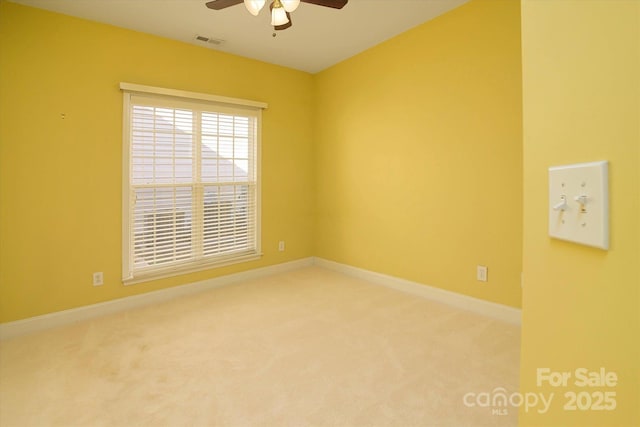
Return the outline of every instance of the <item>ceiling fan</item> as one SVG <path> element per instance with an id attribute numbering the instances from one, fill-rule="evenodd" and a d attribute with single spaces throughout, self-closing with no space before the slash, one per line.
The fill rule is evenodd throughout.
<path id="1" fill-rule="evenodd" d="M 270 9 L 272 18 L 271 23 L 275 30 L 283 30 L 292 26 L 290 12 L 292 12 L 298 7 L 301 2 L 338 9 L 342 9 L 347 4 L 348 0 L 273 0 L 270 4 Z M 244 3 L 248 11 L 256 17 L 267 1 L 265 0 L 213 0 L 206 3 L 206 6 L 211 9 L 218 10 L 224 9 L 242 3 Z"/>

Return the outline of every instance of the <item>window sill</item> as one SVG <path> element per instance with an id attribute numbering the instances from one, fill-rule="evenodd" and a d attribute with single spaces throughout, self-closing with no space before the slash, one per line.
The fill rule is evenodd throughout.
<path id="1" fill-rule="evenodd" d="M 187 274 L 207 270 L 223 267 L 246 262 L 258 260 L 262 258 L 263 253 L 252 253 L 248 254 L 221 259 L 212 262 L 192 263 L 187 265 L 175 266 L 160 270 L 144 271 L 138 273 L 131 277 L 123 278 L 122 282 L 126 286 Z"/>

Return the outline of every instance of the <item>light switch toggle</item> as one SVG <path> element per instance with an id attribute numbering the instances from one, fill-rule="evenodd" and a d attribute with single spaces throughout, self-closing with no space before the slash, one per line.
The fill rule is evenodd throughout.
<path id="1" fill-rule="evenodd" d="M 588 201 L 588 197 L 585 195 L 582 195 L 574 197 L 574 200 L 582 205 L 586 205 Z"/>
<path id="2" fill-rule="evenodd" d="M 561 197 L 561 201 L 553 206 L 553 209 L 557 211 L 557 210 L 564 211 L 568 209 L 569 207 L 567 203 L 566 202 L 566 196 L 562 195 Z"/>

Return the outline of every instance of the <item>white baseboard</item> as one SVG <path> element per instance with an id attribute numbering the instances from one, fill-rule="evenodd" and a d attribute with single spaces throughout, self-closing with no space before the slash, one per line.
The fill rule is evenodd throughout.
<path id="1" fill-rule="evenodd" d="M 166 301 L 179 297 L 193 294 L 247 280 L 255 279 L 314 265 L 401 291 L 518 325 L 521 323 L 521 310 L 433 287 L 323 259 L 310 257 L 294 261 L 246 271 L 170 288 L 52 313 L 7 323 L 0 324 L 0 340 L 6 339 L 114 313 L 126 310 Z"/>
<path id="2" fill-rule="evenodd" d="M 381 285 L 411 294 L 490 317 L 513 324 L 521 325 L 521 310 L 516 308 L 468 296 L 415 282 L 362 269 L 316 257 L 313 265 L 332 270 L 376 284 Z"/>
<path id="3" fill-rule="evenodd" d="M 182 296 L 193 294 L 216 288 L 233 284 L 241 281 L 254 279 L 301 268 L 313 265 L 314 258 L 305 258 L 299 260 L 251 270 L 219 277 L 184 285 L 104 302 L 38 316 L 16 321 L 0 324 L 0 340 L 6 339 L 39 331 L 101 316 L 165 301 Z"/>

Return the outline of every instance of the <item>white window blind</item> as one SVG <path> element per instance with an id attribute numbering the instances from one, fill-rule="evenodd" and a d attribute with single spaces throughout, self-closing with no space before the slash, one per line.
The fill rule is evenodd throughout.
<path id="1" fill-rule="evenodd" d="M 124 139 L 125 174 L 123 184 L 123 282 L 131 283 L 258 258 L 260 254 L 260 238 L 259 136 L 261 109 L 254 106 L 233 106 L 210 100 L 211 96 L 183 97 L 185 93 L 163 89 L 161 94 L 125 90 Z"/>

